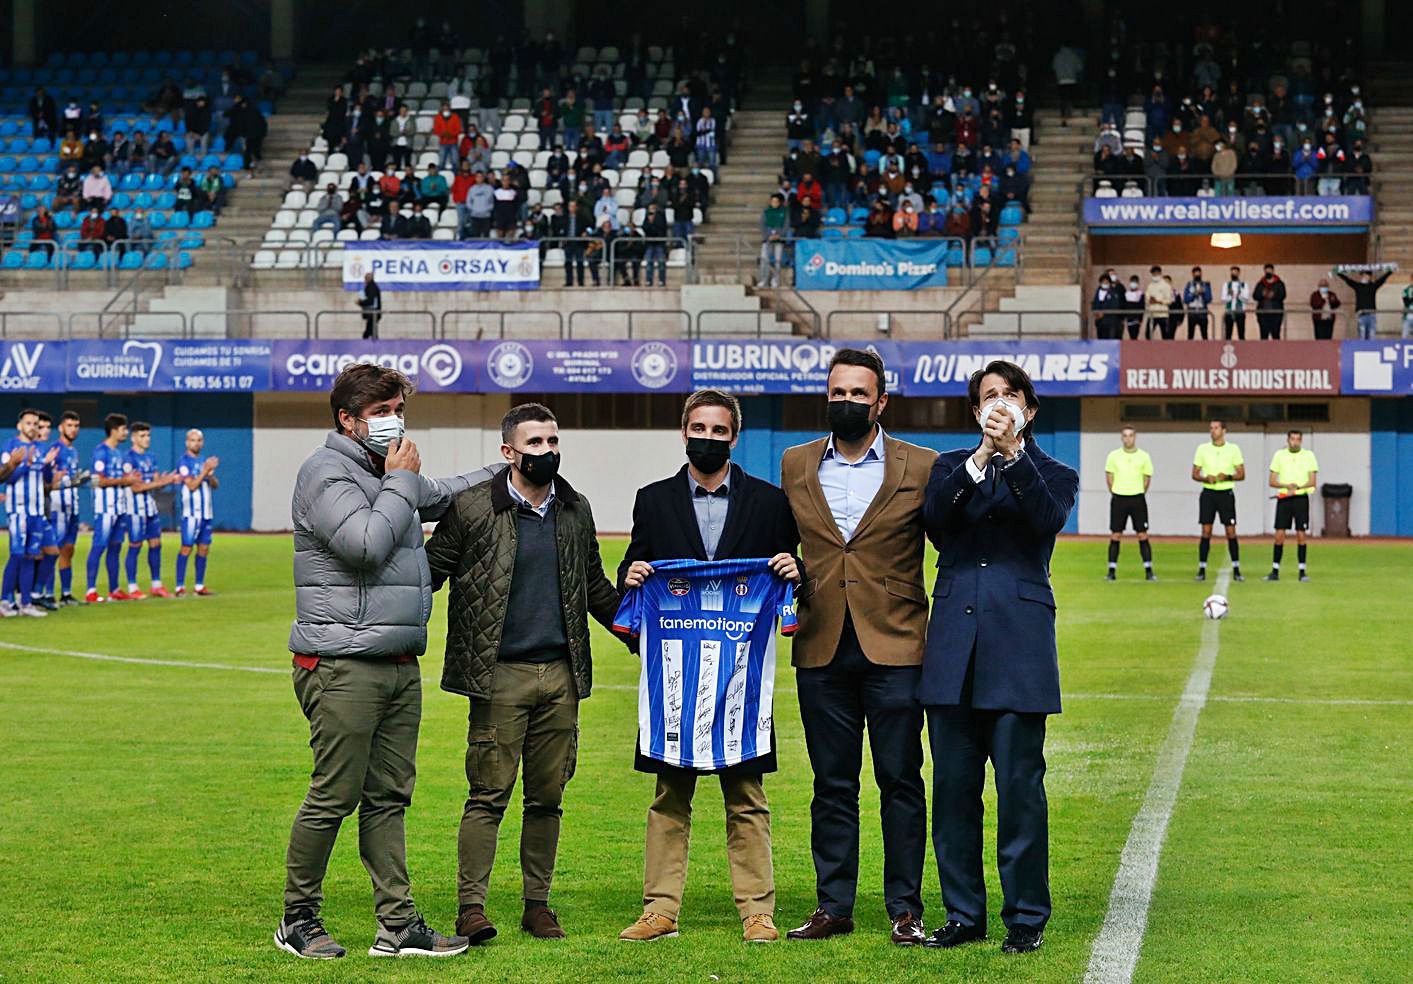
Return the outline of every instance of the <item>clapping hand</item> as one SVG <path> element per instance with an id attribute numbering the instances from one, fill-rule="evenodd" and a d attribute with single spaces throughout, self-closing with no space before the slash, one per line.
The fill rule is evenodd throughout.
<path id="1" fill-rule="evenodd" d="M 996 451 L 1009 459 L 1015 457 L 1020 447 L 1020 438 L 1016 431 L 1014 418 L 1010 412 L 998 404 L 992 411 L 985 422 L 984 433 L 989 436 Z"/>

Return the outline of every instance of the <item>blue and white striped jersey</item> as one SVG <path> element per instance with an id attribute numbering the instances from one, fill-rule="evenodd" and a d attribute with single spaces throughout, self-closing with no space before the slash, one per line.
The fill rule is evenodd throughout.
<path id="1" fill-rule="evenodd" d="M 690 560 L 653 561 L 654 574 L 639 588 L 627 591 L 615 619 L 614 631 L 638 636 L 642 669 L 639 690 L 639 744 L 642 755 L 678 767 L 716 771 L 764 755 L 771 750 L 775 661 L 775 621 L 780 617 L 782 634 L 791 635 L 796 627 L 793 586 L 773 573 L 766 558 L 709 562 Z"/>
<path id="2" fill-rule="evenodd" d="M 155 477 L 157 471 L 155 457 L 148 453 L 142 453 L 129 449 L 126 456 L 127 464 L 131 470 L 137 473 L 143 482 L 151 482 Z M 131 514 L 140 517 L 149 517 L 159 514 L 154 491 L 136 492 L 128 490 L 131 496 L 132 504 Z"/>
<path id="3" fill-rule="evenodd" d="M 207 481 L 202 481 L 195 490 L 188 488 L 183 481 L 181 488 L 182 517 L 205 520 L 214 520 L 212 489 Z M 177 471 L 182 480 L 201 475 L 206 456 L 194 456 L 188 453 L 183 455 L 179 461 Z"/>
<path id="4" fill-rule="evenodd" d="M 130 471 L 126 458 L 126 452 L 101 442 L 94 451 L 92 469 L 94 481 L 94 512 L 101 515 L 122 515 L 128 512 L 130 500 L 127 488 L 122 486 L 99 487 L 96 480 L 118 478 Z"/>
<path id="5" fill-rule="evenodd" d="M 15 435 L 5 445 L 0 454 L 0 464 L 7 464 L 12 457 L 28 451 L 30 456 L 26 463 L 17 466 L 7 479 L 7 510 L 12 515 L 45 516 L 44 467 L 42 462 L 44 447 Z"/>
<path id="6" fill-rule="evenodd" d="M 50 493 L 50 511 L 54 513 L 62 513 L 68 516 L 77 516 L 79 509 L 79 490 L 73 483 L 74 477 L 81 467 L 77 448 L 58 441 L 59 452 L 52 466 L 51 472 L 63 471 L 65 476 L 60 486 Z"/>

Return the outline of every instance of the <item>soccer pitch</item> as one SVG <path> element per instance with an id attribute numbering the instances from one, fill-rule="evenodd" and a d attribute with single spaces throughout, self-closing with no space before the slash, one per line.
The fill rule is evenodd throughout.
<path id="1" fill-rule="evenodd" d="M 539 943 L 519 932 L 518 798 L 506 815 L 487 912 L 502 930 L 493 944 L 447 960 L 376 961 L 364 955 L 376 929 L 353 820 L 344 826 L 326 881 L 326 926 L 351 952 L 342 962 L 304 963 L 276 950 L 270 937 L 280 916 L 284 853 L 290 822 L 307 786 L 309 732 L 292 693 L 285 642 L 293 607 L 289 537 L 217 537 L 209 579 L 218 596 L 66 610 L 45 620 L 8 619 L 0 630 L 0 714 L 7 724 L 6 794 L 0 821 L 0 896 L 7 900 L 0 981 L 610 981 L 679 982 L 991 980 L 1076 981 L 1084 976 L 1126 842 L 1203 640 L 1200 604 L 1214 583 L 1194 584 L 1195 544 L 1157 544 L 1158 584 L 1143 584 L 1133 541 L 1126 542 L 1117 584 L 1103 583 L 1104 542 L 1062 542 L 1054 563 L 1065 714 L 1051 719 L 1047 747 L 1054 916 L 1039 954 L 1004 958 L 994 856 L 987 856 L 991 941 L 945 952 L 892 948 L 882 904 L 877 794 L 866 765 L 857 932 L 834 941 L 745 947 L 731 899 L 719 792 L 713 779 L 700 784 L 681 937 L 649 944 L 621 944 L 614 937 L 640 913 L 644 819 L 654 780 L 631 771 L 638 662 L 595 625 L 596 692 L 582 707 L 580 767 L 568 790 L 553 900 L 570 938 Z M 1245 542 L 1247 582 L 1230 586 L 1231 616 L 1220 624 L 1214 671 L 1168 828 L 1135 981 L 1407 981 L 1412 882 L 1413 710 L 1413 545 L 1314 541 L 1310 583 L 1262 583 L 1270 546 Z M 438 595 L 432 620 L 416 795 L 406 823 L 415 900 L 432 925 L 450 932 L 455 918 L 456 832 L 464 796 L 466 700 L 439 691 L 446 595 Z M 780 929 L 799 924 L 815 906 L 808 812 L 810 781 L 786 643 L 781 646 L 776 718 L 781 772 L 769 777 Z M 944 919 L 930 846 L 925 880 L 928 930 Z M 604 563 L 615 568 L 625 541 L 605 539 Z M 202 665 L 158 665 L 91 658 L 101 656 Z"/>

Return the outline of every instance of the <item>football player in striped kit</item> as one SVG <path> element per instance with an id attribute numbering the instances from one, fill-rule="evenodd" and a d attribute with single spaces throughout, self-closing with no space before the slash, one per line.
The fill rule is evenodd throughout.
<path id="1" fill-rule="evenodd" d="M 91 547 L 87 562 L 87 590 L 85 601 L 90 604 L 111 600 L 128 600 L 128 594 L 119 588 L 120 556 L 129 505 L 128 489 L 137 479 L 119 445 L 128 439 L 128 422 L 125 414 L 111 413 L 104 418 L 105 439 L 95 449 L 92 466 L 92 481 L 94 496 L 94 516 Z M 100 563 L 106 563 L 110 590 L 108 599 L 98 595 L 97 584 Z"/>
<path id="2" fill-rule="evenodd" d="M 140 589 L 137 582 L 138 562 L 143 543 L 147 544 L 152 597 L 171 598 L 161 582 L 161 524 L 155 494 L 157 490 L 177 483 L 181 479 L 175 472 L 163 473 L 157 470 L 156 459 L 150 452 L 152 437 L 150 424 L 139 421 L 133 423 L 130 430 L 131 447 L 127 453 L 127 464 L 137 476 L 137 482 L 129 488 L 133 506 L 128 516 L 129 526 L 128 534 L 129 546 L 126 556 L 127 594 L 133 601 L 148 597 Z"/>
<path id="3" fill-rule="evenodd" d="M 81 427 L 81 419 L 78 413 L 66 410 L 60 416 L 57 439 L 55 445 L 58 449 L 53 465 L 52 488 L 50 495 L 50 524 L 54 530 L 59 552 L 56 566 L 60 591 L 59 606 L 72 606 L 80 604 L 72 592 L 73 560 L 79 528 L 79 489 L 88 479 L 90 473 L 82 469 L 76 443 Z M 51 597 L 53 592 L 51 584 L 45 597 Z"/>
<path id="4" fill-rule="evenodd" d="M 10 553 L 0 587 L 0 617 L 19 615 L 44 618 L 48 613 L 32 601 L 36 563 L 40 559 L 46 524 L 44 486 L 44 468 L 53 461 L 45 462 L 37 442 L 38 411 L 28 408 L 21 411 L 17 420 L 17 435 L 11 438 L 0 452 L 0 481 L 6 482 Z"/>
<path id="5" fill-rule="evenodd" d="M 212 491 L 220 486 L 214 472 L 220 461 L 217 457 L 203 457 L 204 435 L 201 430 L 193 428 L 186 433 L 186 452 L 178 462 L 177 476 L 182 485 L 181 494 L 182 511 L 181 532 L 182 543 L 176 563 L 175 594 L 179 597 L 185 595 L 186 564 L 194 548 L 196 552 L 194 594 L 204 596 L 213 594 L 205 585 L 205 572 L 212 535 L 213 510 Z"/>
<path id="6" fill-rule="evenodd" d="M 39 559 L 35 563 L 35 574 L 32 602 L 48 611 L 56 611 L 59 606 L 53 599 L 54 573 L 59 554 L 59 544 L 57 532 L 50 515 L 49 496 L 54 488 L 58 457 L 57 443 L 51 440 L 53 419 L 48 413 L 41 411 L 37 413 L 36 436 L 36 458 L 40 461 L 43 480 L 43 493 L 44 529 L 41 540 L 41 551 Z"/>

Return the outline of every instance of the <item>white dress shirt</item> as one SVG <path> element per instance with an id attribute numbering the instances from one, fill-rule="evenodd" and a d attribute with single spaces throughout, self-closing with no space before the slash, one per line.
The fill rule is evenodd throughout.
<path id="1" fill-rule="evenodd" d="M 883 485 L 886 465 L 884 454 L 884 430 L 879 426 L 874 440 L 865 453 L 857 462 L 849 462 L 836 453 L 833 435 L 829 438 L 818 472 L 821 488 L 836 525 L 846 542 L 851 539 L 863 515 Z"/>
<path id="2" fill-rule="evenodd" d="M 516 501 L 518 505 L 523 506 L 535 512 L 543 519 L 547 514 L 555 498 L 555 490 L 552 482 L 548 493 L 540 505 L 534 505 L 514 486 L 511 476 L 507 475 L 506 482 L 510 496 Z"/>
<path id="3" fill-rule="evenodd" d="M 977 467 L 974 462 L 974 457 L 969 455 L 965 463 L 968 474 L 977 485 L 986 479 L 986 471 Z M 1025 450 L 1025 443 L 1023 439 L 1020 439 L 1017 456 Z M 1017 459 L 1007 459 L 1007 464 Z"/>

